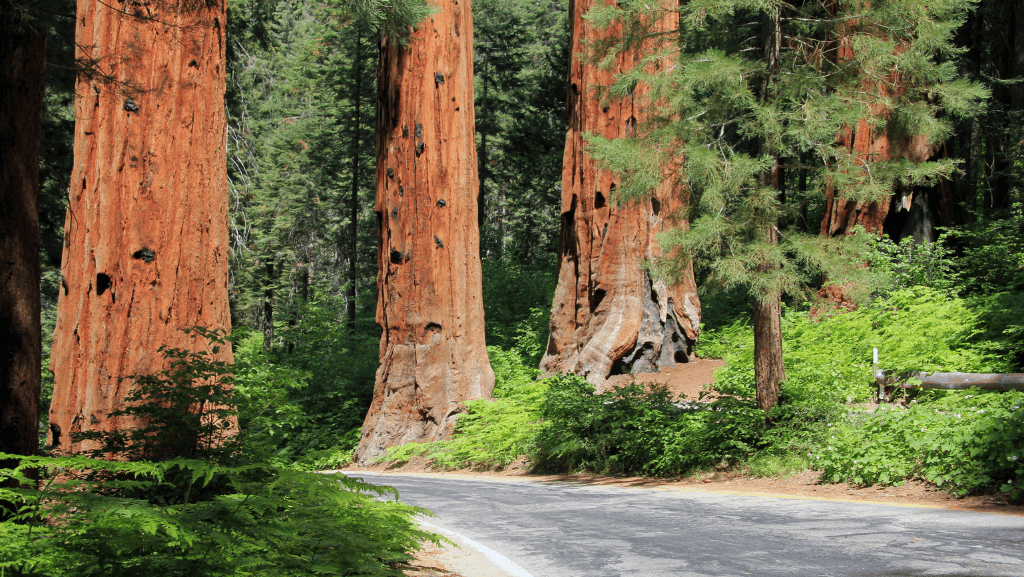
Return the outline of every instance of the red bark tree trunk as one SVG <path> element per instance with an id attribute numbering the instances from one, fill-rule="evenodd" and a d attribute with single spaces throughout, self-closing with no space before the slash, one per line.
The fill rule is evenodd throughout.
<path id="1" fill-rule="evenodd" d="M 33 456 L 38 450 L 39 405 L 41 356 L 40 297 L 40 235 L 38 221 L 40 131 L 43 107 L 46 40 L 46 31 L 19 30 L 21 24 L 7 6 L 0 7 L 0 30 L 5 31 L 0 43 L 0 452 Z"/>
<path id="2" fill-rule="evenodd" d="M 68 452 L 93 448 L 69 442 L 71 432 L 90 430 L 108 430 L 132 424 L 108 419 L 132 384 L 120 377 L 157 372 L 166 366 L 157 349 L 162 345 L 190 349 L 196 344 L 177 329 L 194 325 L 223 329 L 230 328 L 227 287 L 228 276 L 227 183 L 225 152 L 224 65 L 225 3 L 218 1 L 199 3 L 112 4 L 95 0 L 79 0 L 77 12 L 77 59 L 94 65 L 77 79 L 74 169 L 65 232 L 61 289 L 51 362 L 56 381 L 50 414 L 51 442 Z M 218 358 L 231 361 L 230 347 L 224 347 Z"/>
<path id="3" fill-rule="evenodd" d="M 833 184 L 826 185 L 826 196 L 821 225 L 821 236 L 839 236 L 851 234 L 855 226 L 860 225 L 869 233 L 880 235 L 885 231 L 887 217 L 890 213 L 911 209 L 913 190 L 896 190 L 892 195 L 876 201 L 855 201 L 847 198 Z M 838 143 L 843 146 L 851 156 L 852 165 L 860 168 L 864 179 L 870 178 L 868 172 L 862 168 L 868 163 L 889 160 L 902 157 L 916 163 L 928 160 L 936 148 L 923 137 L 904 138 L 894 141 L 890 136 L 889 129 L 877 130 L 867 118 L 861 118 L 855 127 L 846 127 L 838 137 Z M 849 30 L 841 29 L 835 43 L 836 47 L 835 58 L 840 62 L 849 62 L 856 58 L 851 43 L 852 38 Z M 868 107 L 868 113 L 876 119 L 885 119 L 890 113 L 883 105 L 875 103 Z M 869 84 L 864 87 L 866 93 L 878 90 L 884 95 L 890 92 L 882 83 L 873 86 Z M 829 6 L 833 13 L 839 8 L 833 3 Z M 855 21 L 849 23 L 849 28 L 854 28 L 859 24 Z M 890 72 L 890 80 L 895 80 L 894 74 Z M 893 201 L 900 205 L 891 208 Z"/>
<path id="4" fill-rule="evenodd" d="M 668 178 L 649 200 L 619 203 L 614 197 L 617 184 L 611 172 L 599 169 L 586 150 L 584 135 L 591 133 L 614 139 L 635 136 L 650 105 L 641 86 L 631 97 L 604 102 L 594 91 L 595 86 L 610 85 L 617 74 L 633 69 L 640 54 L 620 55 L 611 69 L 603 70 L 583 60 L 586 45 L 618 30 L 596 30 L 584 17 L 595 0 L 572 0 L 569 7 L 572 26 L 571 55 L 567 100 L 569 126 L 563 160 L 562 219 L 559 278 L 550 321 L 551 336 L 540 368 L 547 373 L 576 372 L 599 388 L 613 371 L 658 372 L 661 368 L 688 361 L 698 335 L 701 311 L 691 267 L 685 270 L 675 285 L 652 278 L 643 265 L 664 255 L 655 235 L 664 230 L 687 225 L 680 215 L 682 203 Z M 658 22 L 658 31 L 670 32 L 678 27 L 677 14 L 670 5 L 667 14 Z"/>
<path id="5" fill-rule="evenodd" d="M 473 99 L 473 22 L 469 0 L 438 0 L 439 11 L 419 25 L 406 49 L 382 40 L 378 87 L 378 131 L 376 209 L 380 223 L 377 321 L 383 329 L 374 395 L 355 456 L 365 461 L 398 444 L 437 440 L 449 435 L 465 400 L 489 397 L 495 380 L 485 349 L 477 203 L 478 188 Z"/>

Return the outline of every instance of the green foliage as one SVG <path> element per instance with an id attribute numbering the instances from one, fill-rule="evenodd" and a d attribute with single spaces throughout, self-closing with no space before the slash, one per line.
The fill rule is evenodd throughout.
<path id="1" fill-rule="evenodd" d="M 1010 291 L 1018 292 L 1024 287 L 1024 206 L 1018 203 L 1002 218 L 981 219 L 965 226 L 947 230 L 945 235 L 951 244 L 958 247 L 961 253 L 956 263 L 962 277 L 958 288 L 966 294 L 987 294 Z"/>
<path id="2" fill-rule="evenodd" d="M 907 408 L 882 406 L 873 413 L 854 413 L 849 421 L 837 425 L 832 436 L 812 459 L 830 482 L 847 481 L 858 485 L 899 484 L 915 475 L 960 494 L 995 489 L 1010 492 L 1016 500 L 1024 497 L 1021 486 L 1024 481 L 1024 453 L 1021 448 L 1024 440 L 1024 393 L 1018 392 L 979 394 L 977 390 L 964 393 L 958 392 L 912 401 Z"/>
<path id="3" fill-rule="evenodd" d="M 0 469 L 0 481 L 19 480 L 18 489 L 0 489 L 0 500 L 17 505 L 0 525 L 0 569 L 4 574 L 49 576 L 188 575 L 402 575 L 397 566 L 407 561 L 421 541 L 438 538 L 417 528 L 411 516 L 428 511 L 375 497 L 396 497 L 396 491 L 339 475 L 313 474 L 263 463 L 229 467 L 204 461 L 178 459 L 162 462 L 114 462 L 78 457 L 28 457 L 0 455 L 21 460 L 15 469 Z M 31 471 L 43 472 L 39 490 L 26 475 Z"/>
<path id="4" fill-rule="evenodd" d="M 769 427 L 764 414 L 752 401 L 723 395 L 707 403 L 676 403 L 663 387 L 634 384 L 597 394 L 591 385 L 579 377 L 566 375 L 552 380 L 543 413 L 545 425 L 538 436 L 533 458 L 537 468 L 543 470 L 591 470 L 615 474 L 681 475 L 722 466 L 733 466 L 749 461 L 763 472 L 771 467 L 791 469 L 796 465 L 785 456 L 812 447 L 813 435 L 834 413 L 827 408 L 787 399 L 769 413 L 773 425 Z"/>
<path id="5" fill-rule="evenodd" d="M 207 349 L 198 343 L 189 350 L 161 347 L 168 368 L 156 373 L 129 377 L 135 386 L 127 396 L 125 407 L 107 415 L 114 424 L 119 417 L 131 423 L 128 428 L 72 436 L 75 441 L 97 441 L 91 456 L 28 457 L 0 454 L 0 463 L 14 463 L 0 472 L 0 573 L 20 575 L 266 575 L 403 575 L 399 567 L 423 541 L 439 539 L 417 528 L 412 516 L 430 512 L 398 503 L 396 491 L 339 475 L 313 474 L 268 460 L 255 441 L 239 442 L 233 426 L 236 398 L 231 366 L 216 359 L 221 347 L 229 345 L 222 332 L 193 327 L 184 332 L 206 341 Z M 241 396 L 250 403 L 242 412 L 253 427 L 274 423 L 267 409 L 302 415 L 285 397 L 297 374 L 265 365 L 248 367 Z M 254 397 L 267 392 L 273 397 L 257 409 Z M 110 455 L 123 460 L 109 461 L 94 457 Z"/>
<path id="6" fill-rule="evenodd" d="M 518 350 L 534 365 L 538 364 L 548 339 L 548 319 L 556 280 L 549 267 L 527 267 L 485 259 L 483 263 L 483 295 L 486 323 L 486 339 L 489 344 L 508 350 L 514 348 Z"/>
<path id="7" fill-rule="evenodd" d="M 875 392 L 871 349 L 878 347 L 882 368 L 896 372 L 925 371 L 995 372 L 1012 370 L 1016 366 L 1008 352 L 1016 341 L 999 331 L 1011 320 L 994 318 L 995 311 L 1005 311 L 1006 301 L 988 304 L 978 299 L 963 299 L 922 285 L 893 291 L 885 298 L 879 298 L 853 311 L 828 314 L 820 318 L 810 318 L 806 312 L 785 309 L 782 326 L 787 380 L 782 388 L 790 399 L 805 401 L 812 399 L 833 403 L 868 400 Z M 736 320 L 731 325 L 703 331 L 697 351 L 703 356 L 726 359 L 726 367 L 717 373 L 715 389 L 727 394 L 750 398 L 754 393 L 753 352 L 753 331 L 744 320 Z"/>
<path id="8" fill-rule="evenodd" d="M 133 386 L 124 399 L 124 407 L 107 414 L 110 419 L 125 418 L 136 427 L 111 431 L 71 432 L 72 442 L 95 441 L 100 445 L 90 452 L 94 458 L 109 456 L 131 460 L 167 460 L 176 458 L 224 460 L 239 448 L 230 441 L 234 434 L 235 401 L 231 365 L 216 358 L 223 346 L 230 346 L 223 330 L 209 330 L 199 327 L 181 329 L 187 334 L 207 341 L 208 351 L 197 342 L 189 350 L 162 346 L 157 349 L 169 366 L 155 374 L 131 375 L 120 379 L 132 381 Z"/>
<path id="9" fill-rule="evenodd" d="M 497 379 L 492 400 L 484 399 L 466 402 L 467 412 L 457 418 L 455 434 L 449 440 L 420 444 L 409 444 L 389 449 L 378 461 L 405 461 L 414 456 L 422 456 L 433 461 L 433 466 L 450 469 L 471 467 L 478 468 L 503 468 L 528 452 L 540 427 L 541 409 L 548 386 L 547 381 L 537 381 L 538 371 L 525 365 L 521 354 L 517 350 L 506 351 L 498 347 L 488 347 L 488 354 Z"/>
<path id="10" fill-rule="evenodd" d="M 362 27 L 370 30 L 379 31 L 382 36 L 393 42 L 397 42 L 403 45 L 408 42 L 410 28 L 416 28 L 426 18 L 437 10 L 424 0 L 358 0 L 354 1 L 340 2 L 336 4 L 342 16 L 352 20 L 355 26 Z"/>
<path id="11" fill-rule="evenodd" d="M 312 376 L 309 372 L 273 362 L 263 348 L 263 335 L 238 330 L 233 337 L 236 342 L 234 374 L 236 399 L 239 411 L 238 419 L 248 453 L 271 454 L 285 449 L 304 428 L 312 425 L 309 417 L 300 405 L 294 402 L 295 396 L 308 386 Z"/>
<path id="12" fill-rule="evenodd" d="M 531 267 L 545 266 L 549 270 L 558 242 L 561 165 L 566 127 L 565 110 L 565 79 L 568 73 L 569 35 L 566 3 L 555 0 L 479 0 L 473 3 L 474 31 L 474 93 L 481 197 L 481 254 L 486 260 Z"/>
<path id="13" fill-rule="evenodd" d="M 345 460 L 358 441 L 358 431 L 371 401 L 379 346 L 379 333 L 377 327 L 362 327 L 353 335 L 339 319 L 342 315 L 338 301 L 324 297 L 299 309 L 302 321 L 286 334 L 290 342 L 290 349 L 263 349 L 264 334 L 244 330 L 236 332 L 235 377 L 239 411 L 239 425 L 244 434 L 247 452 L 290 461 L 298 459 L 312 467 L 316 461 L 330 468 Z"/>
<path id="14" fill-rule="evenodd" d="M 963 286 L 958 269 L 960 262 L 955 259 L 955 252 L 947 245 L 948 233 L 934 242 L 918 242 L 909 236 L 896 243 L 886 235 L 874 241 L 868 260 L 880 286 L 879 292 L 904 289 L 917 286 L 932 288 L 942 292 L 951 293 L 961 290 Z"/>

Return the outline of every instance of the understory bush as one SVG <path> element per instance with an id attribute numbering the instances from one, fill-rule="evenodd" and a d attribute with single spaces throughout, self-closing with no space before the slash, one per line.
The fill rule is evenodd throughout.
<path id="1" fill-rule="evenodd" d="M 578 376 L 565 375 L 551 380 L 543 411 L 544 427 L 540 430 L 532 457 L 538 468 L 544 470 L 590 470 L 613 474 L 680 475 L 721 466 L 734 466 L 756 459 L 767 467 L 767 460 L 779 461 L 778 457 L 805 452 L 821 434 L 822 424 L 835 416 L 835 409 L 786 400 L 766 416 L 750 399 L 722 396 L 705 403 L 677 402 L 664 387 L 634 384 L 596 394 L 592 385 Z M 806 468 L 806 459 L 797 464 L 787 463 L 785 469 Z"/>
<path id="2" fill-rule="evenodd" d="M 313 469 L 320 462 L 346 463 L 359 438 L 359 431 L 371 401 L 379 352 L 380 329 L 371 321 L 359 321 L 354 332 L 340 319 L 344 306 L 336 298 L 325 295 L 298 307 L 296 315 L 300 320 L 293 327 L 282 327 L 280 343 L 266 349 L 264 334 L 243 328 L 235 331 L 231 338 L 235 343 L 235 377 L 240 426 L 245 433 L 246 452 L 284 463 L 298 462 Z"/>
<path id="3" fill-rule="evenodd" d="M 0 454 L 0 545 L 0 575 L 78 576 L 201 575 L 401 575 L 399 568 L 424 541 L 438 538 L 417 528 L 412 515 L 429 512 L 379 498 L 397 498 L 396 491 L 339 475 L 320 475 L 267 459 L 263 452 L 247 453 L 243 434 L 236 434 L 236 393 L 230 365 L 216 359 L 220 348 L 228 344 L 222 332 L 197 328 L 185 329 L 197 341 L 189 350 L 161 347 L 168 368 L 154 374 L 128 377 L 135 384 L 123 408 L 108 415 L 130 423 L 126 428 L 71 435 L 88 449 L 89 456 L 28 457 Z"/>
<path id="4" fill-rule="evenodd" d="M 116 462 L 78 457 L 28 457 L 0 454 L 0 459 L 20 459 L 17 468 L 0 469 L 0 483 L 17 480 L 19 488 L 0 488 L 0 500 L 7 505 L 6 520 L 0 523 L 0 574 L 46 576 L 231 575 L 235 576 L 364 575 L 403 575 L 397 566 L 409 560 L 421 541 L 438 539 L 418 528 L 411 516 L 428 512 L 380 497 L 396 497 L 394 490 L 338 475 L 321 475 L 263 463 L 230 467 L 204 461 L 178 459 L 162 462 Z M 39 487 L 32 478 L 40 475 Z"/>
<path id="5" fill-rule="evenodd" d="M 853 413 L 850 418 L 836 423 L 826 445 L 819 448 L 813 456 L 813 462 L 829 482 L 845 481 L 860 485 L 883 484 L 900 484 L 909 478 L 918 477 L 959 494 L 988 490 L 1002 490 L 1020 501 L 1024 476 L 1024 392 L 980 393 L 976 390 L 967 392 L 928 392 L 905 407 L 883 405 L 873 413 Z"/>
<path id="6" fill-rule="evenodd" d="M 482 468 L 498 468 L 506 466 L 528 452 L 540 427 L 541 409 L 548 387 L 548 381 L 536 379 L 540 371 L 526 366 L 523 357 L 517 349 L 507 350 L 492 346 L 488 348 L 488 355 L 495 374 L 494 398 L 466 402 L 466 412 L 457 418 L 454 435 L 448 440 L 418 444 L 411 444 L 390 448 L 378 461 L 406 461 L 414 456 L 422 456 L 433 461 L 434 466 L 447 469 L 473 467 Z"/>

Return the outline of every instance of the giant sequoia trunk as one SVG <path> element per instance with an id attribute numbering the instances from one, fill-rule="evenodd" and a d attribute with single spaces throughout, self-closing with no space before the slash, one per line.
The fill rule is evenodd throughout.
<path id="1" fill-rule="evenodd" d="M 923 187 L 897 189 L 892 195 L 876 201 L 857 201 L 849 199 L 833 183 L 828 183 L 821 225 L 821 236 L 842 236 L 851 234 L 856 226 L 860 225 L 869 233 L 880 236 L 884 232 L 898 239 L 904 236 L 921 237 L 920 231 L 933 219 L 932 205 L 942 205 L 938 210 L 950 213 L 948 197 L 952 189 L 948 183 L 940 183 L 933 192 Z M 855 126 L 846 127 L 838 136 L 838 143 L 845 148 L 850 157 L 851 165 L 862 172 L 861 177 L 866 180 L 871 177 L 865 168 L 868 163 L 904 158 L 916 163 L 928 160 L 937 150 L 924 136 L 892 138 L 888 126 L 880 131 L 866 118 L 861 118 Z M 840 28 L 835 44 L 834 58 L 839 62 L 850 62 L 856 58 L 852 45 L 852 28 L 858 25 L 858 21 L 851 21 L 846 28 Z M 889 117 L 889 111 L 881 104 L 875 102 L 866 109 L 876 119 Z M 883 82 L 863 87 L 867 94 L 878 90 L 883 96 L 892 93 Z M 943 224 L 950 224 L 953 217 L 944 215 Z M 889 82 L 896 83 L 895 73 L 889 73 Z M 833 2 L 828 5 L 834 13 L 838 6 Z"/>
<path id="2" fill-rule="evenodd" d="M 925 187 L 899 187 L 890 195 L 877 200 L 859 201 L 848 198 L 834 183 L 826 183 L 824 208 L 820 231 L 821 236 L 837 237 L 851 235 L 859 225 L 868 233 L 877 236 L 888 234 L 897 240 L 905 236 L 913 236 L 918 242 L 934 240 L 935 202 L 948 207 L 952 187 L 946 182 L 942 182 L 931 191 Z M 904 158 L 914 163 L 926 161 L 933 155 L 935 147 L 922 136 L 893 138 L 887 126 L 880 130 L 867 118 L 861 118 L 856 125 L 844 128 L 837 137 L 837 143 L 843 147 L 850 156 L 850 165 L 860 172 L 859 178 L 866 180 L 870 178 L 868 163 Z M 818 296 L 834 304 L 849 308 L 857 306 L 849 299 L 849 286 L 827 285 L 819 289 Z M 850 29 L 840 28 L 835 44 L 834 58 L 841 63 L 855 60 Z M 867 111 L 875 119 L 888 117 L 891 113 L 881 104 L 875 103 L 868 106 Z M 888 96 L 891 92 L 884 82 L 864 86 L 864 92 L 869 94 L 875 90 Z M 896 77 L 890 72 L 889 81 L 895 83 Z M 831 9 L 836 11 L 836 5 L 832 2 Z M 852 21 L 849 26 L 856 26 L 858 22 Z"/>
<path id="3" fill-rule="evenodd" d="M 228 291 L 227 177 L 225 156 L 224 63 L 225 4 L 219 0 L 185 5 L 173 2 L 112 4 L 94 0 L 78 0 L 77 59 L 95 65 L 89 72 L 80 74 L 76 84 L 74 170 L 65 230 L 61 291 L 51 361 L 56 383 L 50 415 L 51 442 L 71 452 L 89 448 L 70 443 L 70 432 L 109 429 L 130 424 L 107 419 L 132 384 L 123 376 L 156 372 L 166 366 L 157 348 L 163 345 L 185 348 L 194 346 L 178 327 L 229 328 Z M 218 358 L 231 360 L 230 348 L 223 348 Z"/>
<path id="4" fill-rule="evenodd" d="M 465 400 L 489 397 L 495 380 L 485 350 L 477 208 L 478 184 L 474 128 L 472 48 L 473 30 L 470 0 L 439 0 L 438 12 L 418 26 L 406 48 L 382 40 L 378 84 L 378 132 L 376 209 L 380 223 L 377 321 L 383 329 L 374 395 L 356 454 L 358 460 L 370 459 L 392 445 L 437 440 L 449 434 Z"/>
<path id="5" fill-rule="evenodd" d="M 548 373 L 576 372 L 600 387 L 611 373 L 619 371 L 652 372 L 688 361 L 699 330 L 701 311 L 691 268 L 672 284 L 652 278 L 644 264 L 664 256 L 655 236 L 662 230 L 686 225 L 680 218 L 681 202 L 668 179 L 649 200 L 619 203 L 615 197 L 616 180 L 609 171 L 600 169 L 586 151 L 585 134 L 591 133 L 615 139 L 635 136 L 649 106 L 641 86 L 631 97 L 605 102 L 595 94 L 594 86 L 611 84 L 616 75 L 632 68 L 640 54 L 619 55 L 613 68 L 604 71 L 583 60 L 586 47 L 607 33 L 594 28 L 584 17 L 595 0 L 574 0 L 569 3 L 572 26 L 571 57 L 567 99 L 569 125 L 563 162 L 559 279 L 550 320 L 551 336 L 540 368 Z M 678 15 L 670 9 L 658 23 L 658 29 L 667 32 L 676 29 Z"/>
<path id="6" fill-rule="evenodd" d="M 0 82 L 0 452 L 27 455 L 36 454 L 38 446 L 41 345 L 40 312 L 40 234 L 38 220 L 39 174 L 39 144 L 43 104 L 46 33 L 18 30 L 20 23 L 7 2 L 0 2 Z"/>

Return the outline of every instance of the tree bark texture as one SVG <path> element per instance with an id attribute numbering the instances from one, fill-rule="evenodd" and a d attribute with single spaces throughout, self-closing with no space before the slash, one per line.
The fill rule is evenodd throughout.
<path id="1" fill-rule="evenodd" d="M 380 224 L 377 321 L 383 329 L 374 394 L 356 453 L 357 460 L 368 460 L 394 445 L 437 440 L 449 435 L 465 400 L 489 397 L 495 380 L 485 349 L 477 202 L 478 189 L 473 100 L 473 22 L 469 0 L 438 0 L 438 12 L 419 25 L 406 48 L 382 40 L 378 82 L 378 130 L 376 208 Z"/>
<path id="2" fill-rule="evenodd" d="M 177 329 L 197 325 L 213 329 L 228 329 L 228 189 L 225 154 L 225 3 L 216 1 L 190 5 L 171 3 L 109 3 L 96 0 L 79 0 L 77 11 L 77 59 L 95 64 L 93 70 L 79 74 L 76 84 L 74 166 L 62 261 L 62 283 L 51 360 L 56 385 L 50 414 L 51 442 L 68 452 L 93 448 L 70 443 L 72 431 L 109 430 L 132 424 L 108 419 L 106 414 L 119 407 L 131 384 L 124 376 L 157 372 L 166 366 L 157 347 L 193 348 L 193 341 Z M 218 359 L 231 361 L 231 347 L 224 347 Z"/>
<path id="3" fill-rule="evenodd" d="M 915 218 L 915 206 L 929 206 L 929 195 L 933 204 L 949 206 L 953 187 L 947 182 L 942 182 L 930 192 L 925 187 L 899 188 L 891 195 L 876 201 L 857 201 L 849 199 L 833 184 L 826 184 L 826 196 L 821 224 L 821 236 L 842 236 L 851 234 L 855 226 L 860 225 L 868 232 L 879 236 L 885 232 L 897 238 L 903 237 L 906 220 Z M 925 162 L 941 151 L 936 145 L 923 136 L 906 137 L 896 140 L 891 137 L 889 129 L 875 130 L 867 118 L 861 118 L 855 126 L 846 127 L 838 136 L 838 142 L 851 155 L 854 166 L 865 166 L 869 163 L 904 158 L 914 163 Z M 836 40 L 835 58 L 841 62 L 853 61 L 856 57 L 853 50 L 851 32 L 841 29 Z M 876 103 L 868 106 L 868 113 L 875 118 L 886 118 L 890 113 L 883 105 Z M 877 85 L 863 87 L 865 92 L 880 91 L 884 96 L 892 93 L 881 81 Z M 890 83 L 895 82 L 895 75 L 889 74 Z M 854 21 L 848 25 L 853 29 L 858 23 Z M 870 178 L 866 170 L 863 178 Z M 832 4 L 832 10 L 838 9 Z"/>
<path id="4" fill-rule="evenodd" d="M 610 138 L 634 137 L 649 108 L 642 85 L 630 97 L 608 101 L 597 97 L 595 86 L 610 85 L 616 75 L 632 68 L 642 55 L 638 53 L 618 56 L 614 67 L 605 71 L 583 60 L 586 47 L 606 34 L 583 19 L 595 0 L 572 0 L 569 7 L 572 26 L 571 57 L 567 96 L 568 129 L 564 154 L 561 210 L 560 271 L 550 320 L 551 336 L 540 368 L 548 374 L 569 372 L 581 375 L 600 389 L 609 375 L 616 371 L 653 372 L 688 361 L 699 332 L 701 310 L 691 267 L 672 284 L 653 278 L 644 265 L 665 256 L 656 238 L 660 231 L 687 225 L 681 216 L 682 202 L 668 177 L 652 197 L 639 201 L 619 203 L 615 196 L 616 180 L 611 172 L 600 169 L 586 151 L 585 134 L 591 133 Z M 658 31 L 675 30 L 678 16 L 669 4 L 667 13 L 658 23 Z"/>
<path id="5" fill-rule="evenodd" d="M 780 295 L 769 295 L 764 301 L 754 300 L 754 346 L 756 397 L 756 404 L 759 409 L 766 411 L 777 405 L 780 393 L 780 384 L 785 378 L 782 348 L 781 317 Z"/>
<path id="6" fill-rule="evenodd" d="M 46 31 L 16 30 L 19 25 L 6 3 L 0 5 L 0 28 L 5 34 L 0 40 L 0 452 L 25 455 L 37 454 L 38 448 L 41 353 L 40 297 L 40 235 L 38 219 L 40 133 L 43 106 L 46 41 Z"/>

